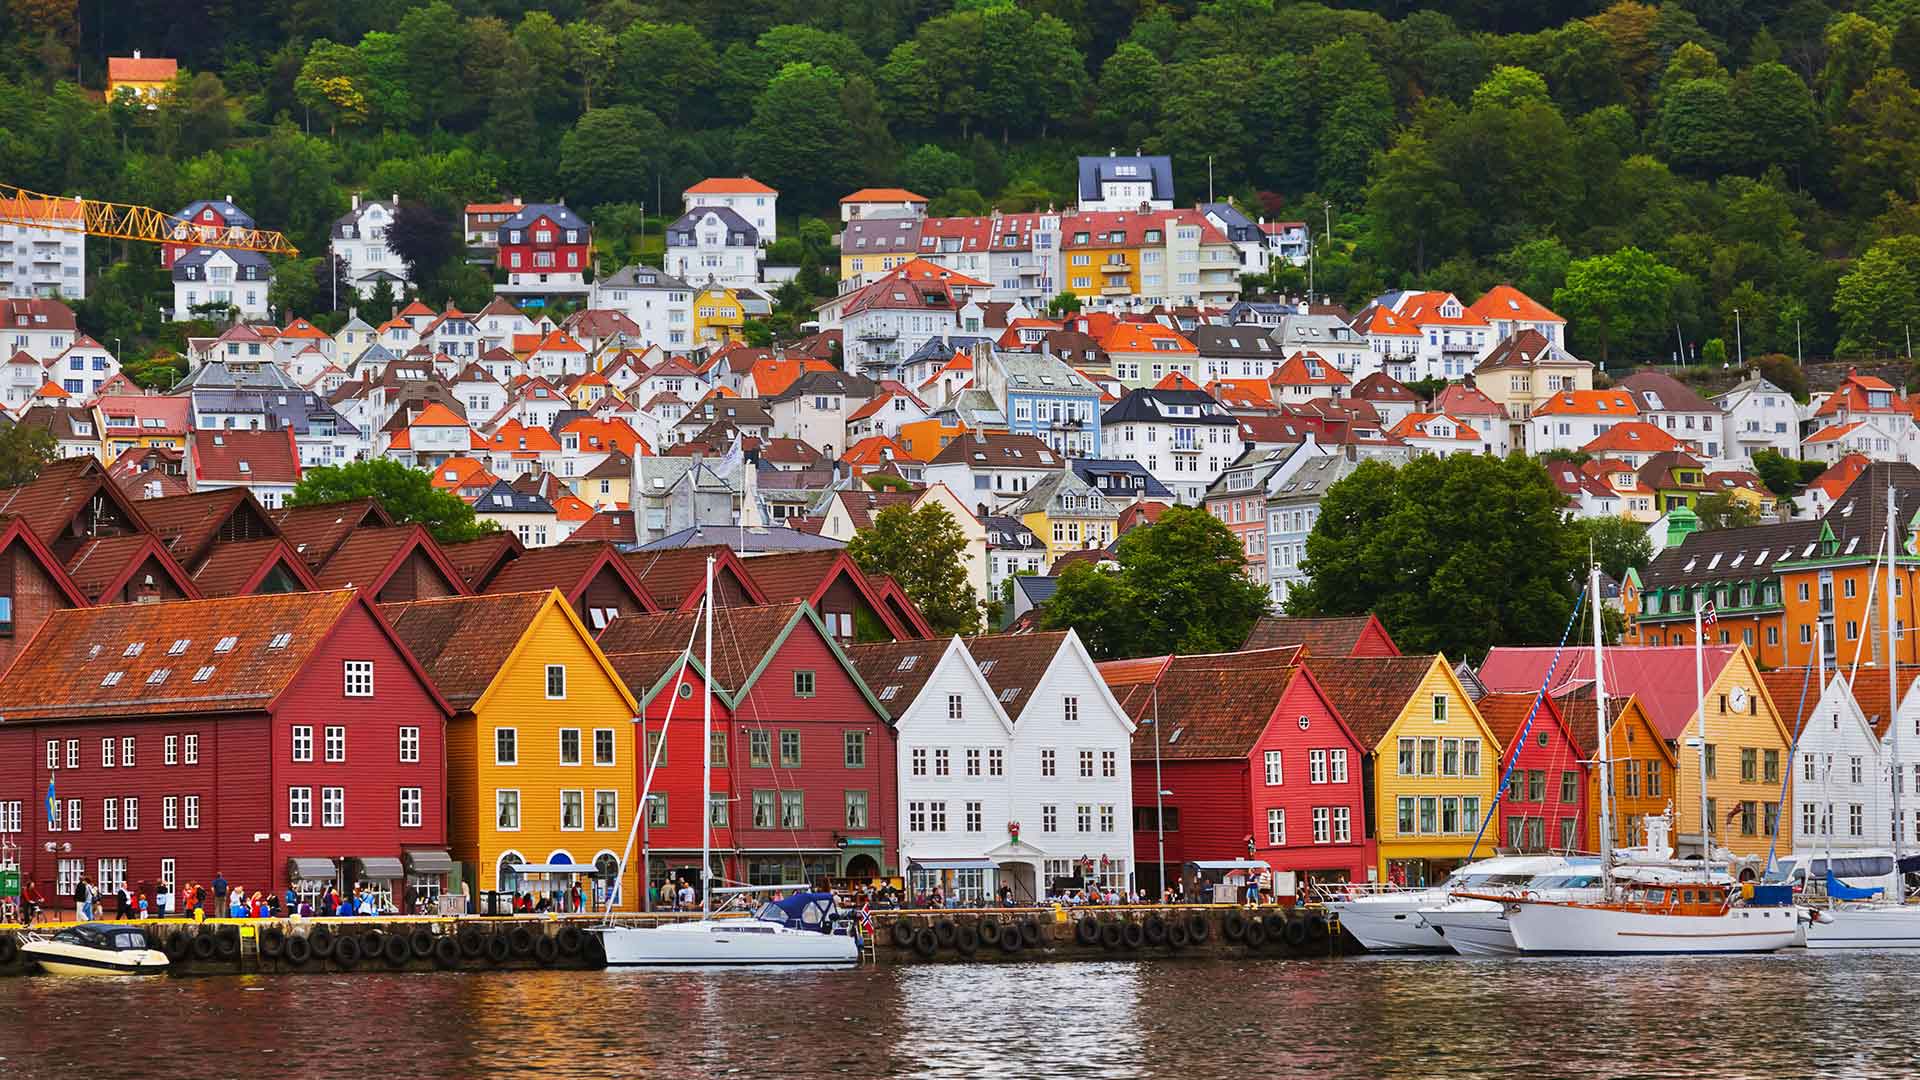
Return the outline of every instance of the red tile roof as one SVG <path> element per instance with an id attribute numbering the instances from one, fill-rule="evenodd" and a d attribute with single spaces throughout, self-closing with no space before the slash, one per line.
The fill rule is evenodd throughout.
<path id="1" fill-rule="evenodd" d="M 316 569 L 330 559 L 343 542 L 359 528 L 389 528 L 394 522 L 375 498 L 365 497 L 337 502 L 279 509 L 271 512 L 272 519 L 310 569 Z"/>
<path id="2" fill-rule="evenodd" d="M 461 596 L 381 605 L 381 610 L 395 631 L 452 705 L 469 710 L 485 693 L 552 596 L 551 591 L 533 590 L 476 596 Z"/>
<path id="3" fill-rule="evenodd" d="M 801 601 L 748 607 L 715 607 L 714 616 L 713 682 L 728 692 L 738 691 L 806 607 Z M 634 669 L 622 659 L 632 654 L 676 653 L 688 646 L 702 620 L 698 610 L 618 617 L 600 633 L 596 642 L 626 679 Z M 649 689 L 645 679 L 642 685 L 628 684 L 637 697 Z"/>
<path id="4" fill-rule="evenodd" d="M 276 431 L 250 431 L 228 430 L 194 432 L 192 444 L 194 475 L 197 480 L 245 484 L 296 484 L 302 475 L 294 432 L 289 428 Z"/>
<path id="5" fill-rule="evenodd" d="M 501 568 L 487 585 L 485 591 L 490 594 L 552 589 L 558 589 L 569 602 L 576 602 L 585 590 L 603 571 L 613 573 L 643 609 L 651 611 L 659 608 L 610 542 L 570 543 L 531 549 Z"/>
<path id="6" fill-rule="evenodd" d="M 1488 321 L 1502 320 L 1534 323 L 1545 322 L 1566 323 L 1564 319 L 1510 284 L 1498 284 L 1469 306 L 1469 310 Z"/>
<path id="7" fill-rule="evenodd" d="M 131 83 L 155 83 L 172 81 L 178 75 L 178 63 L 175 59 L 151 57 L 108 57 L 108 80 L 110 84 Z"/>
<path id="8" fill-rule="evenodd" d="M 1611 647 L 1604 652 L 1609 693 L 1637 695 L 1650 722 L 1664 739 L 1678 740 L 1695 711 L 1694 650 L 1692 646 Z M 1489 691 L 1529 691 L 1537 689 L 1546 679 L 1556 649 L 1550 647 L 1494 647 L 1476 674 Z M 1592 648 L 1570 647 L 1564 651 L 1550 688 L 1555 690 L 1573 683 L 1592 681 Z M 1706 679 L 1710 685 L 1733 657 L 1738 646 L 1710 646 L 1703 647 Z"/>
<path id="9" fill-rule="evenodd" d="M 686 609 L 694 605 L 705 590 L 705 561 L 709 553 L 716 558 L 715 576 L 730 575 L 754 603 L 763 604 L 769 601 L 744 561 L 731 549 L 720 545 L 628 552 L 623 558 L 651 597 L 663 608 Z"/>
<path id="10" fill-rule="evenodd" d="M 192 579 L 201 595 L 208 597 L 235 596 L 253 592 L 276 566 L 281 567 L 298 582 L 301 590 L 314 591 L 319 587 L 304 562 L 288 543 L 277 538 L 217 544 Z"/>
<path id="11" fill-rule="evenodd" d="M 1305 663 L 1364 749 L 1376 748 L 1419 689 L 1420 684 L 1440 658 L 1433 655 L 1351 658 L 1308 657 Z"/>
<path id="12" fill-rule="evenodd" d="M 911 191 L 900 188 L 862 188 L 839 200 L 842 204 L 853 203 L 877 203 L 908 202 L 927 203 L 927 198 Z"/>
<path id="13" fill-rule="evenodd" d="M 1033 692 L 1063 645 L 1066 637 L 1066 631 L 989 635 L 966 639 L 966 645 L 1010 719 L 1017 723 L 1034 697 Z"/>
<path id="14" fill-rule="evenodd" d="M 740 177 L 716 177 L 704 179 L 685 189 L 685 194 L 733 194 L 778 195 L 776 190 L 748 176 Z"/>
<path id="15" fill-rule="evenodd" d="M 149 533 L 97 537 L 86 541 L 67 559 L 67 571 L 75 584 L 94 603 L 118 603 L 117 594 L 128 585 L 131 578 L 150 562 L 172 581 L 176 589 L 188 598 L 198 598 L 199 593 L 186 571 L 171 557 L 158 539 Z"/>
<path id="16" fill-rule="evenodd" d="M 501 530 L 496 532 L 485 534 L 475 539 L 442 546 L 442 553 L 460 574 L 470 589 L 481 592 L 503 565 L 524 553 L 526 549 L 512 532 Z"/>
<path id="17" fill-rule="evenodd" d="M 196 567 L 217 543 L 281 537 L 281 532 L 246 488 L 226 488 L 145 500 L 140 505 L 141 516 L 147 526 L 183 566 Z"/>
<path id="18" fill-rule="evenodd" d="M 445 558 L 423 526 L 411 524 L 379 529 L 362 528 L 354 531 L 318 571 L 316 578 L 322 589 L 356 587 L 375 595 L 385 586 L 391 576 L 412 553 L 419 552 L 438 568 L 453 592 L 464 592 L 467 588 L 461 575 Z"/>

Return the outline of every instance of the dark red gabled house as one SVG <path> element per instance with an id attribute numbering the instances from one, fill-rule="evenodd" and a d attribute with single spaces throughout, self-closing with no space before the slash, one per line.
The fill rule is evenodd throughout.
<path id="1" fill-rule="evenodd" d="M 279 509 L 269 512 L 280 531 L 312 571 L 317 573 L 347 539 L 360 529 L 390 528 L 395 524 L 376 498 L 367 497 L 330 503 Z"/>
<path id="2" fill-rule="evenodd" d="M 726 708 L 723 783 L 734 798 L 725 811 L 732 846 L 721 854 L 728 877 L 762 885 L 834 877 L 866 878 L 897 872 L 890 861 L 897 850 L 895 744 L 891 718 L 864 684 L 817 614 L 802 601 L 740 608 L 715 607 L 712 679 Z M 643 706 L 649 725 L 666 710 L 662 694 L 674 655 L 685 648 L 701 619 L 692 611 L 618 618 L 597 640 Z M 678 704 L 668 739 L 668 774 L 655 781 L 696 793 L 700 790 L 699 699 L 697 692 Z M 692 819 L 690 845 L 697 852 L 699 820 Z M 687 845 L 687 835 L 669 833 L 671 844 Z M 694 732 L 690 745 L 676 741 L 689 728 Z M 703 655 L 703 642 L 694 640 L 694 656 Z"/>
<path id="3" fill-rule="evenodd" d="M 84 541 L 67 560 L 68 575 L 94 605 L 201 598 L 200 593 L 185 570 L 169 555 L 159 539 L 147 532 L 113 536 L 101 536 Z"/>
<path id="4" fill-rule="evenodd" d="M 471 540 L 441 545 L 442 553 L 460 574 L 469 588 L 477 594 L 485 591 L 495 574 L 527 550 L 514 534 L 503 529 Z"/>
<path id="5" fill-rule="evenodd" d="M 716 560 L 714 579 L 718 604 L 722 607 L 741 607 L 770 602 L 746 568 L 744 561 L 730 548 L 723 545 L 627 552 L 622 556 L 635 577 L 663 610 L 694 610 L 705 595 L 705 560 L 711 554 Z"/>
<path id="6" fill-rule="evenodd" d="M 922 620 L 902 619 L 873 582 L 863 573 L 843 549 L 789 552 L 751 557 L 745 561 L 747 571 L 771 603 L 802 599 L 814 607 L 837 640 L 844 642 L 915 639 L 932 636 Z"/>
<path id="7" fill-rule="evenodd" d="M 196 575 L 220 545 L 282 538 L 282 533 L 251 493 L 246 488 L 227 488 L 141 501 L 139 511 L 150 532 L 158 537 L 174 560 L 190 574 Z"/>
<path id="8" fill-rule="evenodd" d="M 1365 825 L 1365 750 L 1301 660 L 1299 647 L 1120 661 L 1101 664 L 1103 677 L 1136 724 L 1133 748 L 1135 846 L 1142 885 L 1154 890 L 1184 874 L 1188 863 L 1262 861 L 1276 875 L 1275 894 L 1303 896 L 1311 883 L 1365 880 L 1377 853 Z M 1195 879 L 1187 877 L 1188 896 L 1194 895 Z"/>
<path id="9" fill-rule="evenodd" d="M 1499 798 L 1499 831 L 1493 843 L 1516 852 L 1577 851 L 1584 847 L 1588 828 L 1588 796 L 1590 765 L 1552 696 L 1541 695 L 1536 711 L 1536 693 L 1488 693 L 1474 702 L 1489 728 L 1505 749 L 1500 764 L 1508 785 Z"/>
<path id="10" fill-rule="evenodd" d="M 618 617 L 653 612 L 659 610 L 612 544 L 604 543 L 570 543 L 530 550 L 500 568 L 484 590 L 488 595 L 558 588 L 588 627 L 597 633 Z"/>
<path id="11" fill-rule="evenodd" d="M 89 606 L 90 600 L 71 580 L 64 567 L 21 517 L 0 517 L 0 672 L 4 672 L 20 649 L 30 641 L 44 622 L 60 609 Z"/>
<path id="12" fill-rule="evenodd" d="M 103 467 L 92 457 L 61 459 L 45 465 L 35 479 L 19 487 L 0 489 L 0 514 L 21 517 L 63 564 L 85 541 L 99 537 L 126 535 L 146 531 L 146 525 L 133 500 L 111 481 Z"/>
<path id="13" fill-rule="evenodd" d="M 203 597 L 213 597 L 317 590 L 319 586 L 303 560 L 286 541 L 276 538 L 221 543 L 215 546 L 194 575 L 194 582 Z"/>
<path id="14" fill-rule="evenodd" d="M 77 609 L 54 614 L 0 683 L 0 811 L 20 820 L 24 870 L 56 904 L 70 904 L 73 881 L 82 875 L 109 894 L 119 884 L 210 882 L 217 873 L 250 891 L 368 880 L 398 896 L 415 868 L 423 891 L 435 888 L 431 868 L 445 864 L 444 733 L 449 707 L 362 593 L 339 591 Z"/>
<path id="15" fill-rule="evenodd" d="M 1370 612 L 1363 616 L 1328 617 L 1261 616 L 1241 648 L 1246 650 L 1294 646 L 1303 646 L 1308 656 L 1327 658 L 1400 656 L 1400 651 L 1376 616 Z"/>
<path id="16" fill-rule="evenodd" d="M 471 593 L 457 570 L 447 561 L 426 529 L 418 523 L 387 528 L 357 528 L 342 541 L 314 576 L 321 589 L 355 588 L 364 590 L 380 604 Z"/>

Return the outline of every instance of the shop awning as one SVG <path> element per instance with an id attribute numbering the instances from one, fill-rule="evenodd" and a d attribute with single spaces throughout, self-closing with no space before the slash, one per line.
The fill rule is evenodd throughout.
<path id="1" fill-rule="evenodd" d="M 337 872 L 335 862 L 330 859 L 306 857 L 289 858 L 290 877 L 297 880 L 334 880 Z"/>
<path id="2" fill-rule="evenodd" d="M 1270 869 L 1270 864 L 1263 860 L 1232 859 L 1234 860 L 1192 861 L 1185 864 L 1200 870 L 1220 870 L 1224 871 L 1239 870 L 1259 870 Z"/>
<path id="3" fill-rule="evenodd" d="M 361 876 L 372 881 L 389 881 L 404 878 L 404 870 L 400 859 L 389 857 L 365 857 L 357 860 Z"/>
<path id="4" fill-rule="evenodd" d="M 938 870 L 987 870 L 996 869 L 997 864 L 990 859 L 983 858 L 961 859 L 910 859 L 910 866 L 917 869 L 933 871 Z"/>
<path id="5" fill-rule="evenodd" d="M 539 863 L 537 864 L 518 864 L 512 868 L 516 874 L 582 875 L 593 875 L 596 869 L 590 864 L 562 863 Z"/>
<path id="6" fill-rule="evenodd" d="M 454 867 L 449 852 L 442 850 L 417 850 L 406 852 L 406 859 L 409 871 L 413 874 L 431 876 L 451 873 Z"/>

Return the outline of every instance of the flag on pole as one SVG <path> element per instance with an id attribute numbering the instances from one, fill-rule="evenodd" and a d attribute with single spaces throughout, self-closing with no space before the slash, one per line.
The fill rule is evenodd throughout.
<path id="1" fill-rule="evenodd" d="M 56 796 L 55 779 L 50 775 L 46 799 L 46 807 L 49 830 L 57 828 L 58 802 Z"/>
<path id="2" fill-rule="evenodd" d="M 1702 609 L 1702 620 L 1704 626 L 1709 627 L 1715 625 L 1717 618 L 1717 612 L 1714 603 L 1709 600 Z"/>

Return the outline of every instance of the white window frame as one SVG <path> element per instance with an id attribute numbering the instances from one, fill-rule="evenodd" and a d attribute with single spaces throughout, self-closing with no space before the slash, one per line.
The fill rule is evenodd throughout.
<path id="1" fill-rule="evenodd" d="M 403 726 L 399 728 L 399 747 L 398 754 L 400 763 L 416 763 L 420 761 L 420 728 L 416 726 Z"/>
<path id="2" fill-rule="evenodd" d="M 324 755 L 326 763 L 344 763 L 346 759 L 346 729 L 344 725 L 327 725 L 324 731 Z"/>
<path id="3" fill-rule="evenodd" d="M 1264 752 L 1264 778 L 1266 786 L 1282 786 L 1284 777 L 1283 754 L 1281 750 L 1271 749 Z"/>
<path id="4" fill-rule="evenodd" d="M 313 762 L 313 729 L 311 725 L 295 725 L 290 728 L 291 758 L 292 762 Z"/>
<path id="5" fill-rule="evenodd" d="M 288 788 L 288 823 L 290 828 L 306 828 L 312 826 L 313 801 L 312 788 L 304 786 L 294 786 Z"/>
<path id="6" fill-rule="evenodd" d="M 496 766 L 515 766 L 519 765 L 517 750 L 518 743 L 516 727 L 497 727 L 494 731 L 494 762 Z M 505 734 L 511 744 L 512 757 L 503 759 L 501 755 L 501 738 Z"/>
<path id="7" fill-rule="evenodd" d="M 343 664 L 343 694 L 348 697 L 374 697 L 374 666 L 372 660 L 345 660 Z"/>
<path id="8" fill-rule="evenodd" d="M 1285 821 L 1285 808 L 1274 807 L 1267 810 L 1268 846 L 1273 847 L 1285 846 L 1286 842 Z"/>
<path id="9" fill-rule="evenodd" d="M 321 828 L 345 828 L 345 787 L 333 786 L 320 789 Z"/>
<path id="10" fill-rule="evenodd" d="M 399 788 L 399 828 L 418 828 L 422 826 L 423 811 L 422 788 L 415 786 Z"/>
<path id="11" fill-rule="evenodd" d="M 545 696 L 547 700 L 566 700 L 566 666 L 562 664 L 546 664 L 545 669 Z M 556 694 L 556 674 L 558 678 L 557 684 L 559 690 Z"/>
<path id="12" fill-rule="evenodd" d="M 495 788 L 495 802 L 494 827 L 496 831 L 516 832 L 522 830 L 522 809 L 519 789 L 503 788 Z M 512 808 L 512 825 L 501 824 L 502 810 L 510 804 Z"/>

